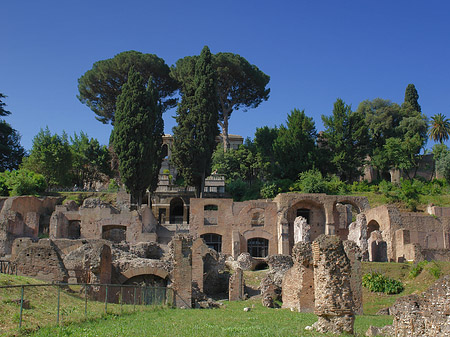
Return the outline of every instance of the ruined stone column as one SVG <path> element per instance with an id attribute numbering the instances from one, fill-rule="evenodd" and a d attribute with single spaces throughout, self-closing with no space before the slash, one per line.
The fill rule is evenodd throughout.
<path id="1" fill-rule="evenodd" d="M 353 309 L 354 307 L 352 290 L 351 289 L 351 264 L 344 250 L 342 242 L 337 236 L 331 235 L 321 235 L 312 244 L 314 267 L 315 307 L 315 313 L 318 317 L 318 321 L 312 326 L 318 331 L 324 333 L 330 332 L 338 334 L 342 332 L 353 334 L 353 327 L 355 318 Z"/>
<path id="2" fill-rule="evenodd" d="M 347 240 L 343 242 L 345 252 L 350 261 L 351 267 L 351 276 L 350 281 L 352 293 L 353 294 L 354 310 L 355 314 L 359 315 L 363 315 L 362 288 L 362 255 L 361 250 L 356 243 L 352 241 Z"/>
<path id="3" fill-rule="evenodd" d="M 244 296 L 244 279 L 243 270 L 240 268 L 236 268 L 231 276 L 229 280 L 229 301 L 232 301 L 243 300 Z"/>
<path id="4" fill-rule="evenodd" d="M 192 239 L 183 237 L 177 237 L 172 240 L 173 244 L 174 257 L 173 282 L 172 288 L 175 292 L 174 301 L 174 305 L 179 308 L 192 308 L 192 254 L 191 249 L 192 243 Z"/>
<path id="5" fill-rule="evenodd" d="M 299 312 L 314 312 L 314 277 L 311 242 L 298 242 L 293 248 L 293 255 L 294 265 L 284 275 L 282 283 L 282 296 L 283 308 L 287 308 L 294 309 Z"/>

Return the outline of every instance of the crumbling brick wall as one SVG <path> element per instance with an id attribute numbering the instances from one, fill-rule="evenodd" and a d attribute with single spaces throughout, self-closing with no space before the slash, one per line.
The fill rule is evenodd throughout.
<path id="1" fill-rule="evenodd" d="M 314 312 L 314 274 L 312 256 L 311 242 L 298 242 L 293 249 L 293 257 L 294 265 L 285 273 L 282 284 L 282 294 L 283 308 L 289 308 L 297 310 L 299 312 Z"/>
<path id="2" fill-rule="evenodd" d="M 353 296 L 351 286 L 351 264 L 345 252 L 342 241 L 336 236 L 332 235 L 321 235 L 313 242 L 312 246 L 314 266 L 315 309 L 318 320 L 313 327 L 320 332 L 345 333 L 353 334 L 354 316 L 354 309 Z"/>

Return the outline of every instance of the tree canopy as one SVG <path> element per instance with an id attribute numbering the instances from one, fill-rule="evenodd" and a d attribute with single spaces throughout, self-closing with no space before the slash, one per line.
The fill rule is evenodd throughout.
<path id="1" fill-rule="evenodd" d="M 431 123 L 430 128 L 428 132 L 429 138 L 436 142 L 443 144 L 444 141 L 449 139 L 450 135 L 450 120 L 446 118 L 443 114 L 439 113 L 431 117 Z"/>
<path id="2" fill-rule="evenodd" d="M 331 164 L 334 170 L 332 172 L 338 175 L 345 181 L 351 181 L 361 174 L 361 170 L 365 162 L 369 149 L 369 142 L 368 129 L 364 119 L 364 115 L 359 112 L 352 112 L 350 106 L 346 104 L 342 99 L 337 99 L 334 105 L 333 111 L 331 116 L 321 116 L 326 130 L 321 134 L 321 140 L 326 148 L 330 151 Z"/>
<path id="3" fill-rule="evenodd" d="M 114 129 L 114 148 L 119 160 L 119 167 L 120 177 L 130 193 L 134 202 L 141 206 L 143 194 L 147 188 L 152 192 L 156 189 L 162 157 L 161 158 L 162 139 L 164 126 L 158 93 L 151 77 L 146 85 L 146 81 L 138 72 L 131 68 L 128 74 L 127 81 L 123 86 L 122 91 L 117 100 L 117 108 Z"/>
<path id="4" fill-rule="evenodd" d="M 6 98 L 7 96 L 3 95 L 5 94 L 0 93 L 0 116 L 6 116 L 10 114 L 10 112 L 6 110 L 5 109 L 6 104 L 4 103 L 2 99 Z"/>
<path id="5" fill-rule="evenodd" d="M 262 72 L 257 66 L 251 64 L 244 58 L 238 54 L 228 53 L 218 53 L 212 56 L 213 66 L 215 70 L 217 78 L 216 90 L 217 96 L 217 105 L 219 114 L 219 118 L 218 122 L 222 130 L 224 146 L 225 151 L 229 148 L 228 125 L 232 112 L 240 109 L 245 110 L 249 108 L 255 108 L 263 101 L 268 99 L 270 90 L 266 87 L 270 79 L 270 77 Z M 199 56 L 189 56 L 177 61 L 175 67 L 172 67 L 171 74 L 180 84 L 182 92 L 187 90 L 182 87 L 192 79 L 194 72 L 195 64 Z"/>
<path id="6" fill-rule="evenodd" d="M 306 116 L 304 110 L 293 109 L 287 117 L 286 126 L 281 125 L 278 130 L 278 134 L 273 146 L 276 163 L 279 171 L 277 175 L 281 178 L 285 178 L 293 180 L 297 179 L 299 173 L 313 168 L 316 157 L 316 131 L 315 124 L 312 118 Z"/>
<path id="7" fill-rule="evenodd" d="M 170 69 L 166 64 L 164 60 L 153 54 L 144 54 L 133 50 L 120 53 L 109 59 L 99 61 L 95 63 L 92 68 L 79 78 L 78 83 L 79 95 L 77 96 L 80 101 L 88 106 L 98 116 L 95 118 L 103 123 L 115 123 L 116 101 L 121 92 L 123 86 L 127 81 L 129 71 L 132 66 L 137 73 L 138 71 L 145 80 L 151 77 L 160 102 L 162 111 L 175 106 L 177 100 L 172 97 L 177 88 L 177 83 L 170 76 Z"/>
<path id="8" fill-rule="evenodd" d="M 24 159 L 23 167 L 32 171 L 42 174 L 45 178 L 47 185 L 52 186 L 68 186 L 71 182 L 71 177 L 70 173 L 72 166 L 72 154 L 67 135 L 64 133 L 60 136 L 56 134 L 52 135 L 48 127 L 45 130 L 41 129 L 39 133 L 34 137 L 30 156 Z"/>
<path id="9" fill-rule="evenodd" d="M 176 120 L 178 125 L 173 128 L 173 137 L 174 141 L 173 145 L 172 156 L 174 162 L 186 184 L 191 186 L 195 186 L 197 197 L 203 197 L 204 183 L 206 177 L 210 172 L 212 154 L 216 146 L 216 137 L 218 134 L 218 111 L 216 91 L 216 73 L 213 67 L 211 54 L 209 48 L 205 45 L 199 57 L 195 59 L 195 65 L 193 59 L 183 66 L 183 69 L 190 68 L 192 76 L 179 77 L 182 80 L 180 92 L 181 96 L 181 101 L 178 106 Z"/>

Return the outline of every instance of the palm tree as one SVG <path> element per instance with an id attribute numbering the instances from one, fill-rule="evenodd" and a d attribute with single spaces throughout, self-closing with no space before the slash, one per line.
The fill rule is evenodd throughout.
<path id="1" fill-rule="evenodd" d="M 439 113 L 431 117 L 431 124 L 430 128 L 428 132 L 429 138 L 436 142 L 440 142 L 442 145 L 443 141 L 444 141 L 449 139 L 450 135 L 450 120 L 446 118 L 443 114 Z"/>

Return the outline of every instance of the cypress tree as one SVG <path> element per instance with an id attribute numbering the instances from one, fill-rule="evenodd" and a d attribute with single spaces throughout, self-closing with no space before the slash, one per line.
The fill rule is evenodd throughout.
<path id="1" fill-rule="evenodd" d="M 409 103 L 414 110 L 418 112 L 421 112 L 421 108 L 418 102 L 419 96 L 414 84 L 408 84 L 408 85 L 405 91 L 405 103 Z"/>
<path id="2" fill-rule="evenodd" d="M 216 91 L 216 75 L 212 63 L 212 56 L 209 48 L 205 45 L 193 68 L 191 63 L 186 71 L 193 72 L 193 76 L 187 76 L 184 82 L 181 86 L 181 94 L 182 98 L 177 110 L 177 114 L 176 118 L 177 124 L 173 129 L 173 135 L 174 141 L 172 155 L 173 161 L 187 184 L 196 187 L 196 197 L 203 197 L 204 183 L 206 176 L 210 174 L 212 155 L 216 147 L 216 138 L 219 133 L 218 128 L 218 109 Z"/>
<path id="3" fill-rule="evenodd" d="M 163 130 L 164 126 L 159 98 L 151 77 L 147 85 L 142 75 L 130 68 L 127 81 L 122 88 L 122 92 L 118 97 L 114 128 L 114 148 L 119 160 L 119 170 L 122 181 L 132 196 L 132 200 L 140 206 L 142 202 L 142 197 L 147 187 L 151 192 L 156 190 L 161 162 L 161 154 Z"/>

